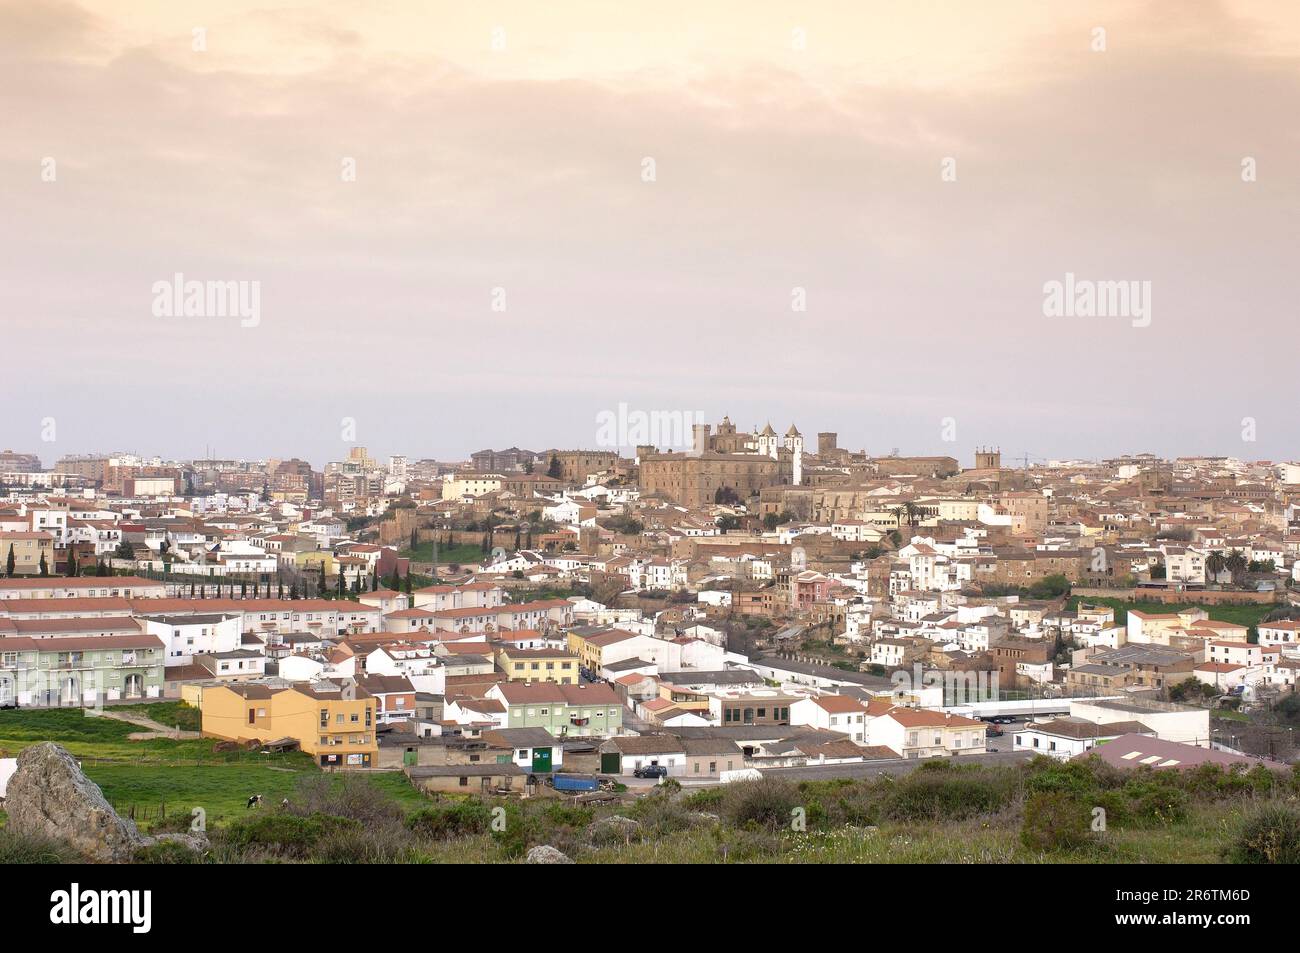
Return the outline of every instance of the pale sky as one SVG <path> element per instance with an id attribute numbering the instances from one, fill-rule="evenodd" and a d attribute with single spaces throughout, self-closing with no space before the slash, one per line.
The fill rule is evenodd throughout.
<path id="1" fill-rule="evenodd" d="M 483 447 L 595 447 L 598 413 L 618 407 L 728 414 L 740 425 L 836 431 L 849 449 L 951 454 L 969 465 L 976 444 L 1000 444 L 1005 456 L 1076 457 L 1138 452 L 1300 458 L 1296 353 L 1300 268 L 1300 6 L 1291 0 L 1088 2 L 930 0 L 618 4 L 606 0 L 287 3 L 270 0 L 0 0 L 0 381 L 0 447 L 39 453 L 48 466 L 63 453 L 127 448 L 151 455 L 303 456 L 317 465 L 346 456 L 343 417 L 373 454 L 456 459 Z M 1089 280 L 1151 282 L 1150 327 L 1119 317 L 1044 317 L 1044 284 L 1070 274 Z M 189 280 L 260 282 L 261 322 L 248 328 L 233 316 L 156 317 L 152 287 L 180 272 Z M 791 310 L 793 288 L 806 289 L 807 311 Z M 1244 417 L 1254 418 L 1257 441 L 1242 440 Z M 505 289 L 506 311 L 493 311 L 493 288 Z"/>

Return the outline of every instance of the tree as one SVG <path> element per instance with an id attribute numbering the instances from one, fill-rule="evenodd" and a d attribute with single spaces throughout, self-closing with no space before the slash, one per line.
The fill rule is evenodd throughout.
<path id="1" fill-rule="evenodd" d="M 97 560 L 96 576 L 101 577 L 106 577 L 112 575 L 107 563 L 101 560 Z"/>
<path id="2" fill-rule="evenodd" d="M 134 546 L 129 540 L 123 539 L 116 548 L 115 553 L 119 558 L 128 559 L 135 559 L 135 553 Z"/>
<path id="3" fill-rule="evenodd" d="M 1220 574 L 1225 570 L 1227 560 L 1221 551 L 1214 550 L 1210 554 L 1206 559 L 1205 568 L 1210 581 L 1217 581 Z"/>
<path id="4" fill-rule="evenodd" d="M 1225 561 L 1225 567 L 1232 577 L 1233 586 L 1241 585 L 1249 566 L 1249 562 L 1246 556 L 1239 550 L 1234 549 L 1230 552 Z"/>
<path id="5" fill-rule="evenodd" d="M 67 577 L 72 578 L 79 576 L 79 567 L 76 553 L 72 546 L 69 546 L 67 554 Z"/>
<path id="6" fill-rule="evenodd" d="M 557 456 L 552 454 L 547 471 L 547 476 L 552 479 L 560 479 L 562 475 L 562 468 Z"/>
<path id="7" fill-rule="evenodd" d="M 42 551 L 39 562 L 39 575 L 42 577 L 48 577 L 49 573 L 49 566 L 45 555 Z"/>
<path id="8" fill-rule="evenodd" d="M 11 579 L 15 574 L 16 560 L 14 548 L 12 543 L 9 548 L 6 563 L 6 575 Z"/>

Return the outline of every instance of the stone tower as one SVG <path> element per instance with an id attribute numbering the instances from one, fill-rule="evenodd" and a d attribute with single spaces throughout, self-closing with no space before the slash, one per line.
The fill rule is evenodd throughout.
<path id="1" fill-rule="evenodd" d="M 1001 464 L 1000 449 L 982 448 L 977 448 L 975 456 L 975 469 L 980 470 L 1001 470 Z"/>

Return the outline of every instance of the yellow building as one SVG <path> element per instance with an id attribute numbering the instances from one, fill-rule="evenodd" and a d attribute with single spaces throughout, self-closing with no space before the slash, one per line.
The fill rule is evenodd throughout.
<path id="1" fill-rule="evenodd" d="M 509 647 L 500 647 L 495 654 L 495 664 L 512 681 L 537 681 L 561 684 L 579 684 L 579 659 L 576 653 L 558 649 L 524 649 Z"/>
<path id="2" fill-rule="evenodd" d="M 292 557 L 295 565 L 299 570 L 305 571 L 309 570 L 319 572 L 323 569 L 325 576 L 331 579 L 337 574 L 338 567 L 333 553 L 327 550 L 292 553 Z"/>
<path id="3" fill-rule="evenodd" d="M 667 681 L 661 680 L 659 686 L 659 699 L 670 702 L 674 707 L 681 710 L 707 713 L 710 708 L 710 699 L 707 694 L 674 685 Z M 661 678 L 668 679 L 672 677 L 669 673 Z"/>
<path id="4" fill-rule="evenodd" d="M 591 634 L 581 634 L 573 630 L 567 634 L 567 643 L 570 651 L 578 656 L 581 666 L 593 672 L 599 672 L 606 661 L 618 661 L 628 656 L 620 653 L 617 658 L 606 659 L 606 649 L 620 642 L 638 637 L 633 633 L 615 629 Z"/>
<path id="5" fill-rule="evenodd" d="M 252 684 L 233 684 L 207 687 L 202 694 L 202 731 L 205 736 L 237 741 L 259 740 L 267 742 L 291 737 L 323 767 L 366 768 L 377 764 L 378 748 L 375 733 L 375 702 L 371 695 L 359 687 L 325 687 L 323 683 L 317 686 L 297 685 L 282 689 Z"/>
<path id="6" fill-rule="evenodd" d="M 42 556 L 45 561 L 45 570 L 47 575 L 55 575 L 54 537 L 50 532 L 12 532 L 0 533 L 0 572 L 6 571 L 8 557 L 11 552 L 14 557 L 14 575 L 40 575 Z"/>

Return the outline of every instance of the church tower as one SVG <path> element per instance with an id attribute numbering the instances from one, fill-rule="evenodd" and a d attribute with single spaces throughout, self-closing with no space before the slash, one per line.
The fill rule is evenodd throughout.
<path id="1" fill-rule="evenodd" d="M 802 469 L 802 456 L 804 444 L 803 438 L 796 426 L 792 423 L 784 438 L 784 447 L 792 453 L 792 467 L 793 477 L 792 481 L 794 485 L 801 485 Z"/>

